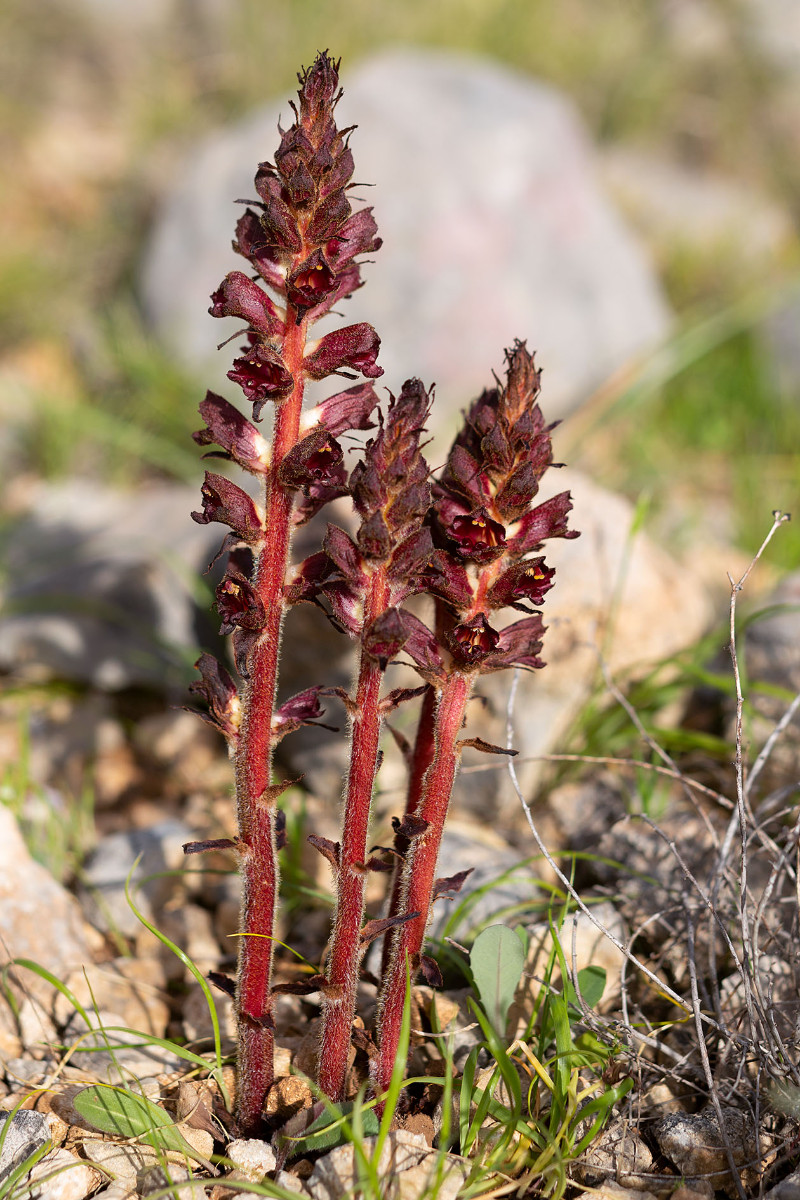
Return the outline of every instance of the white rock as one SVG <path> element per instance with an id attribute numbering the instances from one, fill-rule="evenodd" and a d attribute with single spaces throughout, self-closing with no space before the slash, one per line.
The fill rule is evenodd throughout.
<path id="1" fill-rule="evenodd" d="M 629 358 L 663 339 L 669 324 L 666 306 L 650 264 L 600 188 L 588 140 L 572 103 L 557 91 L 486 60 L 417 50 L 386 51 L 343 73 L 344 98 L 336 112 L 341 125 L 359 124 L 352 140 L 357 179 L 375 183 L 362 194 L 375 213 L 384 245 L 366 273 L 367 285 L 346 304 L 346 321 L 370 320 L 381 336 L 385 382 L 395 390 L 411 374 L 436 384 L 441 409 L 452 414 L 491 380 L 490 371 L 502 367 L 502 351 L 515 337 L 528 338 L 545 366 L 551 415 L 563 414 Z M 143 291 L 147 312 L 166 341 L 191 367 L 216 364 L 211 386 L 222 385 L 231 354 L 214 355 L 212 348 L 237 326 L 205 318 L 209 293 L 228 271 L 242 266 L 228 248 L 238 210 L 231 201 L 253 195 L 254 166 L 275 153 L 279 113 L 285 126 L 292 117 L 285 99 L 202 141 L 174 173 L 176 184 L 156 225 L 144 266 Z"/>
<path id="2" fill-rule="evenodd" d="M 21 956 L 30 959 L 62 978 L 72 970 L 92 960 L 80 909 L 76 901 L 49 873 L 29 855 L 12 813 L 6 806 L 0 804 L 0 962 Z M 52 988 L 32 972 L 18 969 L 14 973 L 24 980 L 26 993 L 48 1000 L 52 997 Z"/>
<path id="3" fill-rule="evenodd" d="M 270 1171 L 274 1170 L 276 1165 L 276 1158 L 272 1147 L 266 1142 L 256 1139 L 237 1139 L 229 1144 L 226 1150 L 226 1155 L 236 1167 L 235 1177 L 253 1182 L 259 1182 Z"/>
<path id="4" fill-rule="evenodd" d="M 59 1149 L 49 1154 L 36 1165 L 30 1173 L 29 1182 L 32 1189 L 30 1193 L 31 1200 L 82 1200 L 92 1192 L 102 1180 L 101 1173 L 77 1158 L 67 1150 Z"/>
<path id="5" fill-rule="evenodd" d="M 11 1117 L 5 1114 L 0 1115 L 0 1135 L 4 1139 L 0 1151 L 0 1184 L 34 1152 L 47 1144 L 51 1139 L 50 1129 L 46 1118 L 38 1112 L 21 1109 Z"/>
<path id="6" fill-rule="evenodd" d="M 186 654 L 196 649 L 195 608 L 190 579 L 205 568 L 221 539 L 219 531 L 193 523 L 189 513 L 198 508 L 198 489 L 169 486 L 152 487 L 133 495 L 80 480 L 56 485 L 42 484 L 35 492 L 29 511 L 19 520 L 8 550 L 6 600 L 13 610 L 0 621 L 0 669 L 26 674 L 55 675 L 111 691 L 139 684 L 169 689 L 183 686 Z"/>
<path id="7" fill-rule="evenodd" d="M 417 1200 L 428 1193 L 439 1155 L 431 1150 L 422 1135 L 399 1130 L 389 1134 L 376 1167 L 379 1176 L 383 1182 L 382 1200 Z M 312 1174 L 306 1182 L 306 1191 L 316 1200 L 340 1200 L 351 1192 L 355 1179 L 354 1153 L 352 1145 L 343 1145 L 335 1149 L 316 1162 Z M 448 1156 L 436 1200 L 454 1200 L 466 1177 L 467 1167 L 459 1160 Z M 364 1142 L 364 1149 L 368 1155 L 378 1139 L 368 1137 Z"/>

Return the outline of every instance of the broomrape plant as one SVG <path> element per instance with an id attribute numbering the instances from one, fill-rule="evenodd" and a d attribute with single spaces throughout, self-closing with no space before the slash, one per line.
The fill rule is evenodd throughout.
<path id="1" fill-rule="evenodd" d="M 432 476 L 421 449 L 433 397 L 418 379 L 408 380 L 381 413 L 372 381 L 380 376 L 378 335 L 368 323 L 350 324 L 311 342 L 312 326 L 362 284 L 360 258 L 381 246 L 371 208 L 353 211 L 349 197 L 353 167 L 348 130 L 337 129 L 338 65 L 324 52 L 300 77 L 295 122 L 282 135 L 273 163 L 260 163 L 254 182 L 260 200 L 248 204 L 236 227 L 234 249 L 248 261 L 248 271 L 231 271 L 212 297 L 211 314 L 244 320 L 244 343 L 228 374 L 253 406 L 253 423 L 224 398 L 209 392 L 199 408 L 206 425 L 194 439 L 259 479 L 260 503 L 222 474 L 206 472 L 198 523 L 220 522 L 229 528 L 218 556 L 227 555 L 227 569 L 215 595 L 224 633 L 230 634 L 239 685 L 211 655 L 202 654 L 193 690 L 207 705 L 205 716 L 225 734 L 235 767 L 238 837 L 187 844 L 187 852 L 230 847 L 239 857 L 244 884 L 237 979 L 221 982 L 235 997 L 238 1032 L 237 1123 L 243 1136 L 263 1133 L 262 1109 L 273 1079 L 272 965 L 281 846 L 285 835 L 276 801 L 286 786 L 272 780 L 277 742 L 301 726 L 320 723 L 322 696 L 337 693 L 349 714 L 351 756 L 345 790 L 340 841 L 309 837 L 332 868 L 337 900 L 324 972 L 288 989 L 320 992 L 323 1010 L 317 1083 L 334 1102 L 344 1097 L 361 959 L 371 940 L 385 938 L 375 1044 L 364 1038 L 377 1097 L 388 1089 L 399 1048 L 408 983 L 421 971 L 428 982 L 442 984 L 438 966 L 423 950 L 432 901 L 459 888 L 470 871 L 437 880 L 435 862 L 462 749 L 499 750 L 477 738 L 461 738 L 467 703 L 478 676 L 512 666 L 538 670 L 544 627 L 539 609 L 555 575 L 539 552 L 548 538 L 578 536 L 567 528 L 569 493 L 535 505 L 541 476 L 552 463 L 551 433 L 538 406 L 539 374 L 524 342 L 506 352 L 506 378 L 472 404 L 439 477 Z M 313 602 L 356 644 L 358 667 L 353 694 L 318 683 L 276 707 L 283 616 L 289 606 Z M 408 752 L 409 788 L 405 814 L 395 819 L 393 847 L 369 851 L 370 814 L 383 723 L 393 708 L 420 697 L 417 739 Z M 330 523 L 319 550 L 295 568 L 290 556 L 293 531 L 337 497 L 350 497 L 357 520 L 350 532 Z M 365 882 L 369 871 L 385 872 L 389 883 L 386 916 L 365 921 Z M 303 411 L 306 381 L 365 376 L 365 380 Z M 384 688 L 384 675 L 399 656 L 421 676 L 418 688 Z M 377 430 L 349 472 L 339 438 L 349 430 Z M 428 625 L 404 607 L 410 596 L 432 597 L 433 621 Z M 270 443 L 257 427 L 268 404 L 274 409 Z M 507 608 L 527 615 L 498 629 L 498 617 Z"/>

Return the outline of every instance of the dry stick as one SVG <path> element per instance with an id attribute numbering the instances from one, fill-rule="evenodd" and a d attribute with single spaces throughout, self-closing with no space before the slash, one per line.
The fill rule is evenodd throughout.
<path id="1" fill-rule="evenodd" d="M 323 1092 L 335 1101 L 343 1099 L 358 985 L 358 972 L 363 946 L 361 938 L 365 902 L 367 845 L 371 803 L 378 763 L 379 745 L 382 724 L 379 703 L 383 672 L 377 660 L 362 649 L 355 707 L 352 713 L 351 759 L 346 788 L 337 876 L 337 897 L 330 956 L 327 966 L 328 987 L 323 992 L 323 1019 L 318 1083 Z M 372 576 L 365 604 L 364 628 L 387 607 L 389 590 L 384 571 L 378 568 Z"/>
<path id="2" fill-rule="evenodd" d="M 306 340 L 306 319 L 298 321 L 296 310 L 288 304 L 283 359 L 295 382 L 290 395 L 277 406 L 265 502 L 267 537 L 258 560 L 255 586 L 265 610 L 265 624 L 251 656 L 243 706 L 244 720 L 236 762 L 237 803 L 243 887 L 242 914 L 237 991 L 239 1092 L 236 1103 L 240 1130 L 254 1135 L 260 1128 L 264 1098 L 274 1080 L 274 1026 L 272 1018 L 271 979 L 279 880 L 274 801 L 270 795 L 274 746 L 272 727 L 284 610 L 283 589 L 289 555 L 294 492 L 280 481 L 279 473 L 284 457 L 297 444 L 304 389 L 303 359 Z"/>
<path id="3" fill-rule="evenodd" d="M 612 945 L 659 989 L 667 997 L 680 1007 L 685 1007 L 685 1001 L 663 980 L 642 962 L 599 920 L 582 899 L 570 880 L 561 869 L 547 848 L 535 823 L 528 803 L 523 796 L 512 760 L 508 760 L 507 766 L 513 787 L 521 806 L 532 835 L 541 853 L 571 898 L 597 929 L 610 941 Z M 520 671 L 515 670 L 507 708 L 507 746 L 513 741 L 513 709 Z M 719 1032 L 723 1032 L 717 1021 L 706 1014 L 701 1014 L 704 1023 Z M 748 1039 L 740 1039 L 744 1045 L 748 1044 Z"/>
<path id="4" fill-rule="evenodd" d="M 700 1003 L 695 955 L 695 933 L 690 904 L 685 896 L 684 908 L 687 922 L 687 938 L 688 962 L 692 1007 L 701 1059 L 711 1100 L 717 1119 L 719 1130 L 730 1172 L 737 1190 L 740 1200 L 746 1200 L 746 1196 L 736 1164 L 732 1146 L 726 1130 L 724 1116 L 706 1046 Z"/>
<path id="5" fill-rule="evenodd" d="M 686 776 L 678 769 L 670 769 L 651 762 L 635 759 L 573 754 L 550 753 L 541 755 L 519 756 L 515 758 L 515 765 L 533 762 L 564 762 L 583 763 L 646 770 L 679 781 L 685 786 L 706 796 L 722 807 L 732 811 L 736 807 L 729 799 L 717 791 Z M 504 769 L 505 763 L 478 764 L 463 768 L 463 774 Z"/>
<path id="6" fill-rule="evenodd" d="M 735 768 L 737 799 L 718 858 L 711 895 L 712 906 L 716 909 L 718 905 L 720 884 L 725 872 L 737 830 L 740 834 L 740 847 L 739 913 L 742 934 L 744 957 L 741 973 L 746 1005 L 753 1032 L 762 1024 L 764 1015 L 762 997 L 758 997 L 762 1009 L 757 1018 L 753 990 L 754 981 L 758 989 L 747 908 L 747 797 L 745 792 L 743 744 L 743 698 L 736 643 L 736 601 L 750 574 L 779 527 L 790 519 L 788 514 L 776 510 L 773 514 L 773 523 L 766 537 L 739 580 L 735 582 L 730 575 L 729 644 L 736 691 Z M 711 937 L 709 952 L 711 979 L 717 978 L 715 940 Z"/>

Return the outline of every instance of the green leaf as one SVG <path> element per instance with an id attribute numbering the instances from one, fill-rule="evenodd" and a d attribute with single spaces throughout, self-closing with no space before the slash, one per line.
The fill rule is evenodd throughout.
<path id="1" fill-rule="evenodd" d="M 474 941 L 470 954 L 470 965 L 476 989 L 483 1007 L 493 1027 L 502 1039 L 505 1032 L 508 1011 L 524 969 L 525 953 L 520 939 L 512 929 L 503 925 L 492 925 L 481 932 Z"/>
<path id="2" fill-rule="evenodd" d="M 290 1144 L 289 1156 L 293 1158 L 300 1154 L 304 1155 L 332 1149 L 349 1141 L 345 1118 L 353 1112 L 353 1102 L 348 1102 L 335 1107 L 342 1113 L 340 1119 L 334 1119 L 329 1111 L 323 1112 L 300 1137 L 285 1139 Z M 374 1108 L 362 1109 L 359 1113 L 363 1136 L 376 1136 L 379 1131 L 379 1121 Z"/>
<path id="3" fill-rule="evenodd" d="M 586 1005 L 590 1008 L 594 1008 L 601 999 L 605 989 L 606 981 L 606 970 L 600 966 L 590 965 L 578 971 L 578 983 L 581 996 Z M 580 1008 L 577 992 L 571 981 L 567 979 L 565 991 L 568 1001 L 579 1010 Z"/>
<path id="4" fill-rule="evenodd" d="M 164 1109 L 143 1097 L 124 1089 L 106 1085 L 92 1085 L 80 1091 L 74 1098 L 74 1107 L 83 1118 L 99 1130 L 120 1136 L 144 1141 L 156 1148 L 180 1153 L 206 1166 L 210 1166 L 206 1159 L 202 1158 L 182 1135 Z"/>

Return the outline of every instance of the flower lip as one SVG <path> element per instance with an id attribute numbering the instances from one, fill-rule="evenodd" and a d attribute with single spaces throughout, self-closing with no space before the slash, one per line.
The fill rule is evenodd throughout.
<path id="1" fill-rule="evenodd" d="M 477 562 L 487 562 L 499 556 L 506 546 L 506 531 L 504 526 L 490 517 L 485 508 L 481 507 L 468 514 L 455 515 L 443 529 L 449 539 L 456 543 L 457 552 L 463 557 Z"/>
<path id="2" fill-rule="evenodd" d="M 500 639 L 500 635 L 488 622 L 484 614 L 480 613 L 474 617 L 457 625 L 447 633 L 447 642 L 455 657 L 469 665 L 476 664 L 494 651 Z"/>

